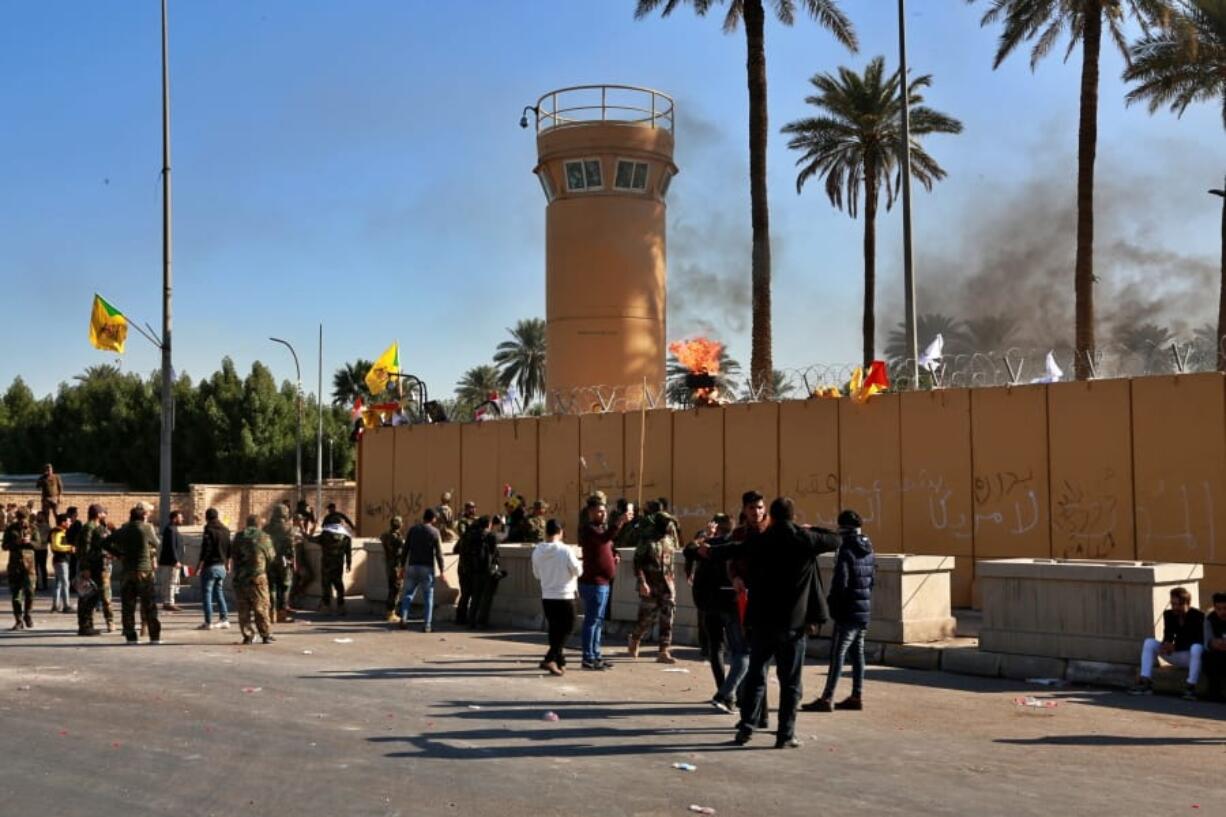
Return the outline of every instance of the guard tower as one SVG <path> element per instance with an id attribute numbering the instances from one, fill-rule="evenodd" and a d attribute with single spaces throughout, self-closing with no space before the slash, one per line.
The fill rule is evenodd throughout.
<path id="1" fill-rule="evenodd" d="M 547 201 L 546 232 L 547 407 L 552 411 L 566 411 L 579 387 L 621 386 L 637 403 L 645 377 L 650 388 L 660 387 L 665 380 L 666 298 L 665 201 L 671 178 L 678 172 L 674 162 L 674 106 L 671 98 L 655 90 L 621 85 L 590 85 L 560 89 L 543 95 L 535 106 L 538 158 L 535 170 Z"/>

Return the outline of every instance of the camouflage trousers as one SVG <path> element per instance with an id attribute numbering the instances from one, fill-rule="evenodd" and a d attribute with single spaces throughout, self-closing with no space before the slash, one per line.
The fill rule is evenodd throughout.
<path id="1" fill-rule="evenodd" d="M 671 646 L 673 626 L 676 607 L 673 584 L 662 574 L 647 573 L 645 577 L 650 590 L 650 596 L 640 599 L 637 621 L 632 632 L 632 637 L 636 640 L 641 640 L 650 630 L 657 617 L 659 624 L 659 648 L 663 650 Z"/>
<path id="2" fill-rule="evenodd" d="M 345 603 L 344 576 L 344 553 L 338 550 L 332 551 L 325 549 L 321 556 L 321 606 L 327 607 L 331 605 L 333 593 L 336 594 L 338 607 L 344 607 Z"/>
<path id="3" fill-rule="evenodd" d="M 36 590 L 36 570 L 33 554 L 27 553 L 22 555 L 20 562 L 10 561 L 7 572 L 8 587 L 11 593 L 13 610 L 16 620 L 21 621 L 31 614 Z"/>
<path id="4" fill-rule="evenodd" d="M 156 573 L 152 571 L 132 571 L 125 573 L 121 586 L 121 617 L 124 636 L 130 642 L 137 641 L 136 608 L 140 603 L 142 621 L 146 627 L 151 641 L 159 641 L 161 629 L 157 606 L 157 586 Z"/>
<path id="5" fill-rule="evenodd" d="M 236 583 L 234 588 L 237 599 L 240 629 L 244 639 L 254 638 L 257 630 L 261 637 L 270 635 L 270 600 L 268 578 L 262 575 L 240 585 Z"/>
<path id="6" fill-rule="evenodd" d="M 314 571 L 306 555 L 305 546 L 297 543 L 294 548 L 295 552 L 295 568 L 290 595 L 290 605 L 300 608 L 303 594 L 315 577 Z"/>
<path id="7" fill-rule="evenodd" d="M 289 601 L 292 592 L 293 576 L 292 566 L 286 565 L 279 558 L 269 565 L 267 578 L 269 589 L 271 609 L 280 610 L 286 610 L 289 606 Z"/>

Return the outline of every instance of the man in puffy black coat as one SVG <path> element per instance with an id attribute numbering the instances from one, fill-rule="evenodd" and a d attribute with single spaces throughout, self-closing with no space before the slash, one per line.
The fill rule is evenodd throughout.
<path id="1" fill-rule="evenodd" d="M 802 693 L 801 676 L 806 644 L 806 626 L 811 623 L 810 596 L 815 583 L 816 559 L 820 553 L 834 550 L 841 541 L 836 533 L 795 525 L 793 502 L 787 498 L 776 498 L 769 508 L 770 525 L 763 531 L 752 534 L 743 542 L 700 550 L 700 554 L 716 559 L 744 559 L 748 569 L 748 604 L 746 622 L 750 637 L 750 661 L 741 692 L 741 716 L 735 743 L 744 745 L 763 721 L 767 666 L 774 660 L 780 688 L 776 748 L 795 748 L 800 745 L 794 735 L 797 706 Z"/>
<path id="2" fill-rule="evenodd" d="M 862 520 L 854 510 L 843 510 L 838 519 L 841 539 L 828 597 L 830 613 L 835 625 L 829 671 L 824 691 L 820 697 L 802 707 L 806 711 L 829 712 L 833 710 L 861 710 L 863 706 L 861 697 L 865 673 L 864 641 L 871 616 L 871 599 L 875 578 L 876 565 L 872 542 L 861 532 Z M 853 674 L 853 688 L 851 696 L 837 704 L 831 704 L 848 653 L 851 659 Z"/>

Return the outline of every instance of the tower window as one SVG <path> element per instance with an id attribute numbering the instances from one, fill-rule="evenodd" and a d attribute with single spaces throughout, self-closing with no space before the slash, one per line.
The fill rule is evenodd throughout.
<path id="1" fill-rule="evenodd" d="M 554 200 L 555 195 L 550 177 L 546 169 L 543 167 L 535 171 L 540 183 L 548 204 Z"/>
<path id="2" fill-rule="evenodd" d="M 617 165 L 614 188 L 619 190 L 642 191 L 646 190 L 648 178 L 648 163 L 619 159 Z"/>
<path id="3" fill-rule="evenodd" d="M 585 159 L 564 162 L 568 190 L 572 192 L 581 191 L 600 190 L 603 186 L 600 159 Z"/>
<path id="4" fill-rule="evenodd" d="M 671 180 L 674 174 L 666 172 L 662 181 L 660 189 L 660 198 L 662 199 L 666 197 L 671 183 Z"/>

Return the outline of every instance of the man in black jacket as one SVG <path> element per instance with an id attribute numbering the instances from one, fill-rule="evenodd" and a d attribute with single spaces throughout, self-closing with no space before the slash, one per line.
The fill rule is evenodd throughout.
<path id="1" fill-rule="evenodd" d="M 842 542 L 839 548 L 829 590 L 829 610 L 835 626 L 830 665 L 824 690 L 820 697 L 801 708 L 806 711 L 830 712 L 834 710 L 862 710 L 862 696 L 865 672 L 864 640 L 871 617 L 871 598 L 875 580 L 875 556 L 871 541 L 861 531 L 862 519 L 854 510 L 843 510 L 837 518 Z M 844 661 L 850 653 L 853 671 L 853 687 L 851 696 L 837 704 L 832 704 L 832 699 L 842 672 Z"/>
<path id="2" fill-rule="evenodd" d="M 199 629 L 206 630 L 217 628 L 226 629 L 230 627 L 224 589 L 224 583 L 230 559 L 230 530 L 220 521 L 217 509 L 209 508 L 206 512 L 206 522 L 203 533 L 200 559 L 197 568 L 201 587 L 205 620 Z M 218 608 L 220 619 L 215 626 L 212 620 L 215 603 Z"/>
<path id="3" fill-rule="evenodd" d="M 1135 695 L 1152 695 L 1152 674 L 1156 659 L 1160 656 L 1167 663 L 1188 669 L 1187 684 L 1183 697 L 1188 700 L 1195 700 L 1204 649 L 1204 613 L 1192 606 L 1192 596 L 1185 587 L 1175 587 L 1170 592 L 1170 609 L 1163 611 L 1164 630 L 1162 642 L 1150 637 L 1143 642 L 1141 664 L 1138 683 L 1128 692 Z"/>
<path id="4" fill-rule="evenodd" d="M 829 531 L 798 526 L 794 521 L 794 505 L 790 498 L 776 498 L 769 509 L 770 525 L 765 531 L 751 535 L 743 542 L 712 549 L 709 554 L 718 559 L 735 558 L 744 559 L 747 567 L 748 606 L 746 620 L 750 633 L 750 662 L 741 696 L 741 711 L 735 741 L 739 746 L 748 743 L 756 726 L 761 721 L 768 663 L 774 659 L 780 688 L 776 748 L 796 748 L 800 745 L 794 734 L 797 707 L 802 693 L 801 674 L 805 652 L 810 597 L 817 570 L 816 557 L 821 553 L 835 550 L 841 542 L 838 535 Z"/>
<path id="5" fill-rule="evenodd" d="M 182 513 L 176 510 L 171 512 L 169 522 L 164 530 L 158 560 L 158 569 L 162 610 L 178 612 L 182 609 L 175 602 L 180 583 L 179 579 L 184 555 L 184 548 L 182 536 L 179 530 L 183 519 Z"/>

